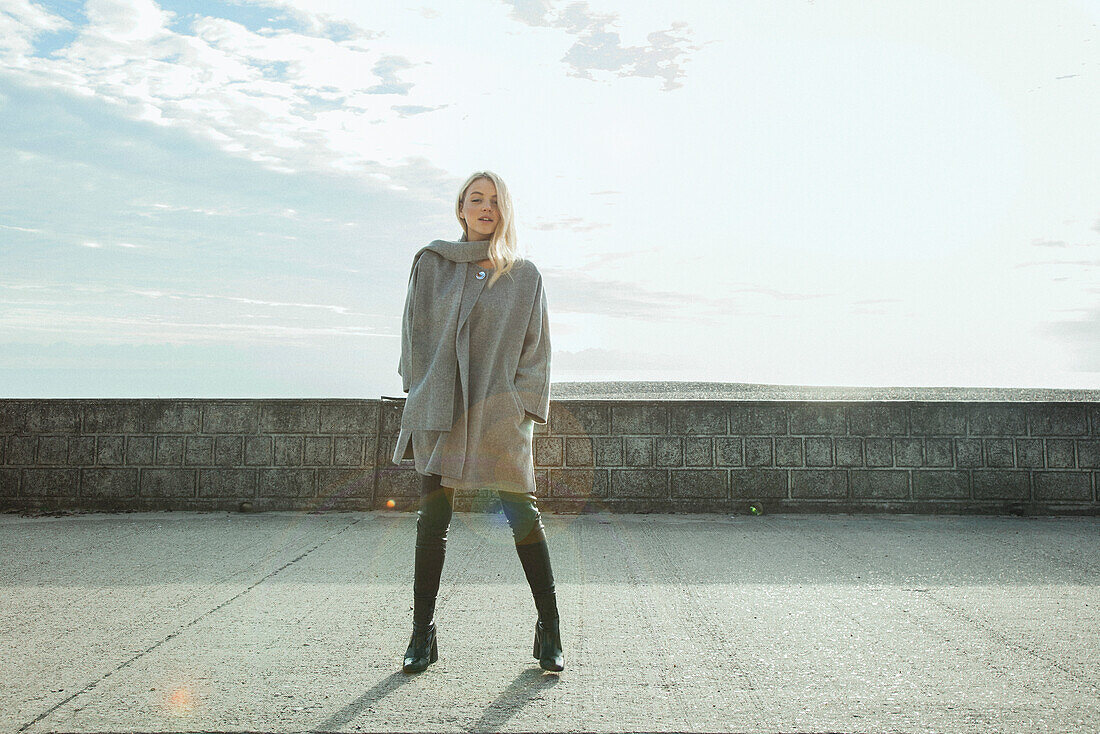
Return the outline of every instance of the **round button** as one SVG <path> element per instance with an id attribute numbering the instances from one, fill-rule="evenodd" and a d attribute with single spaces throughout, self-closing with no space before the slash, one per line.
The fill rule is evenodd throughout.
<path id="1" fill-rule="evenodd" d="M 485 277 L 486 273 L 483 271 L 478 271 L 475 277 L 478 279 L 482 279 Z"/>

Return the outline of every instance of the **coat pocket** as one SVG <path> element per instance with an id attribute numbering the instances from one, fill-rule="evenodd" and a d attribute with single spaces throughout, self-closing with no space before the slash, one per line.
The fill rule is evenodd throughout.
<path id="1" fill-rule="evenodd" d="M 518 415 L 522 418 L 526 418 L 526 412 L 524 408 L 518 392 L 514 389 L 509 389 L 509 393 L 511 394 L 513 402 L 516 408 Z"/>

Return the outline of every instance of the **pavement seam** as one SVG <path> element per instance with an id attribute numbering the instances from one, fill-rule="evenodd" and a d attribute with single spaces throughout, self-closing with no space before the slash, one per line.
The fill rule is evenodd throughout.
<path id="1" fill-rule="evenodd" d="M 718 661 L 729 666 L 731 673 L 745 684 L 740 693 L 751 705 L 746 713 L 753 718 L 754 730 L 767 730 L 767 724 L 757 712 L 764 709 L 764 702 L 757 689 L 748 670 L 731 651 L 719 625 L 708 615 L 701 613 L 699 600 L 694 584 L 681 580 L 676 584 L 674 598 L 682 601 L 680 619 L 687 620 L 696 629 L 704 631 L 705 640 L 716 648 L 708 647 L 702 651 L 707 656 L 715 655 Z M 687 568 L 681 546 L 660 535 L 661 526 L 654 524 L 654 541 L 653 546 L 674 578 L 684 579 L 680 569 Z M 694 636 L 685 634 L 684 638 L 696 647 L 700 647 Z M 674 556 L 672 551 L 674 547 L 678 550 Z"/>
<path id="2" fill-rule="evenodd" d="M 30 721 L 21 726 L 17 731 L 22 733 L 74 699 L 92 690 L 99 684 L 117 672 L 124 669 L 162 645 L 176 637 L 207 617 L 217 612 L 229 604 L 245 595 L 261 584 L 307 556 L 318 548 L 366 518 L 360 517 L 329 535 L 311 548 L 261 578 L 237 594 L 198 616 L 189 622 L 117 666 L 64 699 L 50 707 Z"/>
<path id="3" fill-rule="evenodd" d="M 620 557 L 626 560 L 627 588 L 631 590 L 635 604 L 635 619 L 645 622 L 646 626 L 653 632 L 645 639 L 659 649 L 659 656 L 664 664 L 660 665 L 644 665 L 640 668 L 647 673 L 659 688 L 666 693 L 666 701 L 670 700 L 680 712 L 680 721 L 686 724 L 692 720 L 690 713 L 679 697 L 674 694 L 675 681 L 671 680 L 670 666 L 666 662 L 675 659 L 664 634 L 655 634 L 654 621 L 664 617 L 655 611 L 654 605 L 646 595 L 647 579 L 651 578 L 651 574 L 640 572 L 639 567 L 638 554 L 628 547 L 624 539 L 617 531 L 616 523 L 612 523 L 608 526 L 611 531 L 611 536 L 621 549 Z M 645 531 L 645 523 L 637 523 L 635 529 Z M 644 608 L 644 614 L 638 615 L 636 611 L 639 607 Z M 644 543 L 648 548 L 652 543 Z"/>
<path id="4" fill-rule="evenodd" d="M 1042 655 L 1034 648 L 997 630 L 986 622 L 967 613 L 964 608 L 953 605 L 935 592 L 931 586 L 898 587 L 909 592 L 917 607 L 922 602 L 929 603 L 955 620 L 997 642 L 1002 647 L 1018 655 L 1023 653 L 1066 675 L 1071 681 L 1084 683 L 1100 694 L 1100 685 L 1081 676 L 1080 672 L 1069 669 L 1057 659 Z M 877 556 L 858 552 L 834 537 L 827 535 L 820 528 L 806 528 L 820 543 L 828 546 L 838 553 L 863 563 L 869 568 Z M 910 613 L 904 618 L 925 630 L 934 632 L 965 658 L 974 656 L 960 645 L 947 628 L 937 624 L 933 618 L 920 616 Z M 1008 677 L 1014 671 L 1010 667 L 993 661 L 985 661 L 985 665 Z M 1080 573 L 1080 570 L 1056 555 L 1039 551 L 1037 552 Z M 983 537 L 1019 551 L 1020 547 L 992 534 Z M 1032 679 L 1028 678 L 1022 682 L 1023 688 L 1039 694 Z M 905 529 L 899 529 L 899 534 L 907 541 L 912 541 L 912 533 Z M 817 553 L 819 558 L 827 558 L 823 554 Z M 837 565 L 826 559 L 828 565 Z"/>

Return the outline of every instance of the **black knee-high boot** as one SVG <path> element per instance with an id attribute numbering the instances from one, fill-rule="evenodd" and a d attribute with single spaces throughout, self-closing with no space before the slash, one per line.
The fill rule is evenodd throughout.
<path id="1" fill-rule="evenodd" d="M 445 558 L 447 532 L 451 515 L 450 497 L 439 483 L 439 475 L 429 475 L 422 480 L 422 491 L 417 523 L 417 537 L 415 549 L 413 594 L 414 598 L 413 630 L 403 663 L 403 671 L 408 672 L 420 672 L 438 659 L 438 650 L 434 614 L 441 573 Z"/>
<path id="2" fill-rule="evenodd" d="M 516 548 L 531 590 L 538 613 L 538 618 L 535 628 L 533 655 L 538 658 L 543 669 L 554 671 L 562 671 L 564 666 L 555 589 L 547 542 L 544 538 L 535 543 L 517 543 Z"/>

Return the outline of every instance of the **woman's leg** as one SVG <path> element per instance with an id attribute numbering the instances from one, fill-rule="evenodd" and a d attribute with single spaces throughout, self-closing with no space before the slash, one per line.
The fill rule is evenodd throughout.
<path id="1" fill-rule="evenodd" d="M 513 533 L 517 550 L 534 599 L 539 618 L 536 624 L 534 655 L 540 658 L 540 665 L 547 670 L 563 670 L 563 664 L 555 586 L 544 527 L 535 497 L 532 493 L 522 494 L 498 492 L 505 514 Z"/>
<path id="2" fill-rule="evenodd" d="M 417 523 L 417 533 L 415 551 L 413 592 L 414 598 L 414 617 L 413 632 L 404 658 L 403 671 L 408 672 L 420 672 L 438 658 L 434 614 L 442 567 L 444 562 L 447 533 L 453 510 L 453 489 L 441 485 L 441 476 L 433 474 L 421 476 L 421 492 Z"/>
<path id="3" fill-rule="evenodd" d="M 435 474 L 421 475 L 421 492 L 418 510 L 414 576 L 414 625 L 424 627 L 433 622 L 435 604 L 445 557 L 447 535 L 453 511 L 453 489 L 441 486 L 441 476 Z"/>

